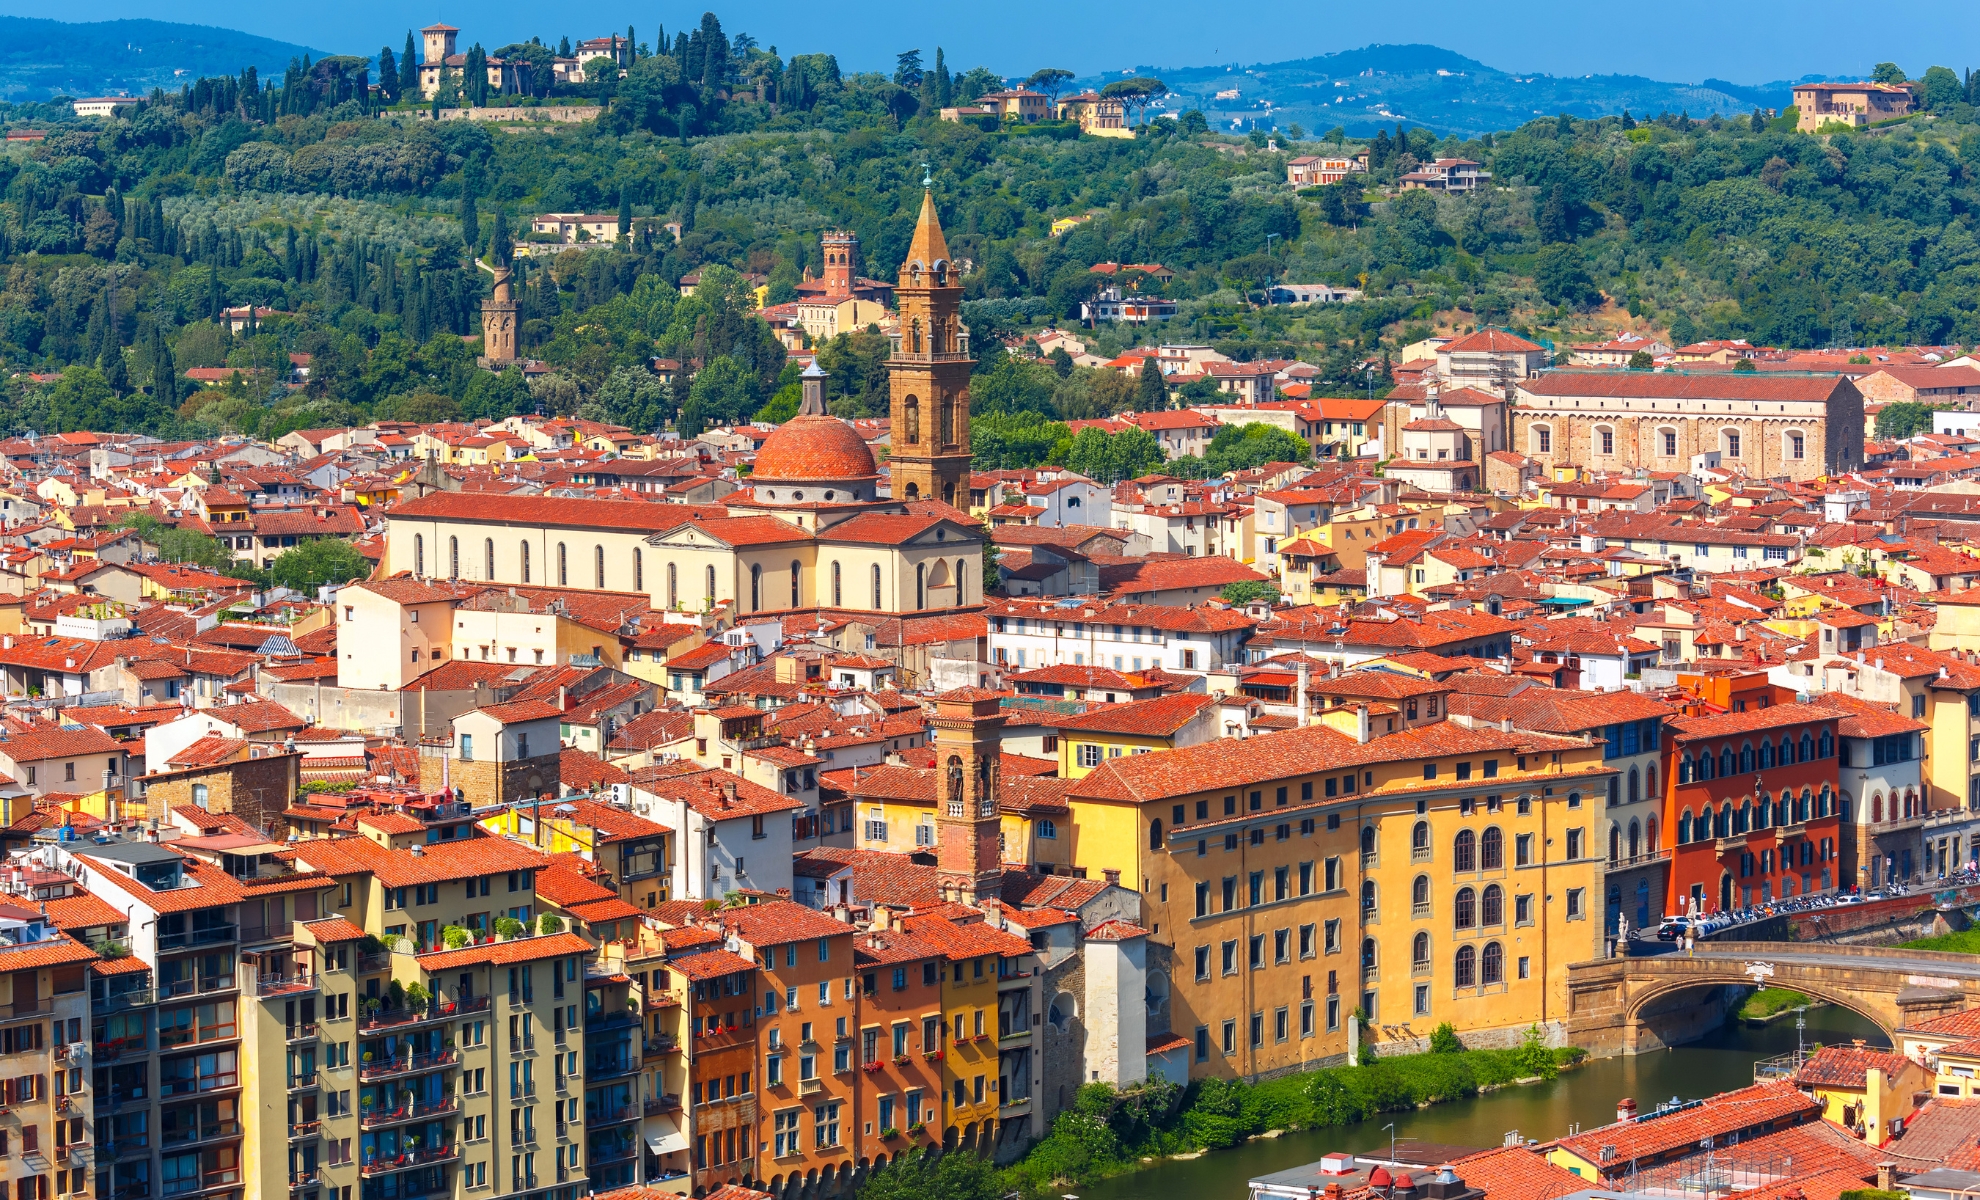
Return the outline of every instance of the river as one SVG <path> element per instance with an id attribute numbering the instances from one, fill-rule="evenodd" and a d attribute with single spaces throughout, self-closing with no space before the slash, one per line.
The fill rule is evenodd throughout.
<path id="1" fill-rule="evenodd" d="M 1698 1042 L 1659 1052 L 1591 1061 L 1549 1083 L 1508 1088 L 1475 1098 L 1382 1117 L 1350 1126 L 1287 1134 L 1185 1161 L 1168 1160 L 1080 1189 L 1079 1200 L 1243 1200 L 1250 1177 L 1315 1161 L 1330 1151 L 1388 1151 L 1391 1133 L 1383 1127 L 1393 1121 L 1397 1138 L 1482 1148 L 1500 1145 L 1508 1132 L 1517 1130 L 1522 1137 L 1546 1140 L 1566 1134 L 1573 1123 L 1587 1129 L 1612 1121 L 1618 1099 L 1633 1097 L 1643 1113 L 1672 1098 L 1695 1099 L 1751 1084 L 1753 1062 L 1795 1050 L 1797 1034 L 1791 1015 L 1761 1027 L 1732 1022 Z M 1873 1024 L 1846 1010 L 1827 1006 L 1809 1010 L 1803 1037 L 1810 1043 L 1838 1044 L 1856 1038 L 1887 1048 L 1890 1042 Z"/>

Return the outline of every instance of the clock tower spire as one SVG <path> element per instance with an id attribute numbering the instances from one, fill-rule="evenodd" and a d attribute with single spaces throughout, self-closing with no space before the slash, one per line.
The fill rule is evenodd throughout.
<path id="1" fill-rule="evenodd" d="M 923 200 L 913 238 L 901 268 L 897 290 L 898 326 L 889 363 L 891 411 L 891 493 L 894 500 L 935 499 L 966 509 L 971 455 L 969 429 L 969 380 L 973 362 L 969 347 L 969 331 L 960 321 L 961 288 L 959 273 L 950 258 L 932 196 L 932 180 L 925 179 Z"/>

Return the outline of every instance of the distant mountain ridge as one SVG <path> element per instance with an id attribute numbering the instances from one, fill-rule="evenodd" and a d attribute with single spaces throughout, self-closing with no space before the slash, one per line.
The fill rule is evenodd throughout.
<path id="1" fill-rule="evenodd" d="M 201 76 L 234 75 L 252 64 L 265 76 L 272 71 L 279 74 L 294 57 L 323 55 L 324 51 L 224 28 L 141 19 L 72 23 L 40 18 L 0 16 L 0 99 L 19 101 L 150 91 L 154 86 L 174 89 Z"/>
<path id="2" fill-rule="evenodd" d="M 1440 46 L 1376 45 L 1267 65 L 1145 68 L 1084 78 L 1077 85 L 1097 87 L 1128 74 L 1157 74 L 1172 91 L 1164 111 L 1202 110 L 1216 128 L 1286 127 L 1296 122 L 1313 134 L 1342 125 L 1352 134 L 1369 134 L 1398 122 L 1466 136 L 1510 129 L 1538 117 L 1566 112 L 1581 119 L 1630 112 L 1640 117 L 1682 111 L 1694 116 L 1745 114 L 1756 108 L 1785 108 L 1791 101 L 1792 80 L 1747 86 L 1713 78 L 1697 83 L 1673 83 L 1626 75 L 1567 77 L 1506 72 Z M 1811 74 L 1803 82 L 1829 78 Z"/>

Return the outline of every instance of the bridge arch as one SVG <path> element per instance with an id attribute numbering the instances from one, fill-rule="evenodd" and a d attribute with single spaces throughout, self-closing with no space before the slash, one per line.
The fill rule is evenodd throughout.
<path id="1" fill-rule="evenodd" d="M 1624 1014 L 1627 1023 L 1636 1024 L 1654 1015 L 1662 1003 L 1684 992 L 1709 987 L 1752 986 L 1754 979 L 1731 963 L 1724 972 L 1699 971 L 1666 980 L 1646 981 L 1631 986 Z M 1895 1031 L 1903 1017 L 1879 1002 L 1883 997 L 1852 992 L 1821 981 L 1807 981 L 1791 970 L 1782 970 L 1768 980 L 1768 985 L 1788 989 L 1853 1012 L 1874 1024 L 1896 1046 Z"/>

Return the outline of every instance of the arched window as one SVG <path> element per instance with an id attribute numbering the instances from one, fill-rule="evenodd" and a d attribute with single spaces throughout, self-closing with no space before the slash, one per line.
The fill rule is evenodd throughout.
<path id="1" fill-rule="evenodd" d="M 671 561 L 666 564 L 666 604 L 669 609 L 677 609 L 679 604 L 678 589 L 678 565 Z"/>
<path id="2" fill-rule="evenodd" d="M 1806 456 L 1806 439 L 1803 431 L 1796 429 L 1789 429 L 1782 432 L 1781 459 L 1790 461 L 1804 460 Z"/>
<path id="3" fill-rule="evenodd" d="M 1743 801 L 1735 816 L 1735 822 L 1733 830 L 1735 834 L 1747 832 L 1750 826 L 1751 814 L 1751 803 Z"/>
<path id="4" fill-rule="evenodd" d="M 1412 940 L 1412 973 L 1427 973 L 1430 968 L 1431 941 L 1427 932 L 1418 932 Z"/>
<path id="5" fill-rule="evenodd" d="M 959 558 L 955 566 L 956 592 L 956 604 L 959 606 L 967 602 L 966 583 L 968 577 L 965 568 L 965 560 Z"/>
<path id="6" fill-rule="evenodd" d="M 496 575 L 495 552 L 493 538 L 486 538 L 484 546 L 484 578 L 492 581 Z"/>
<path id="7" fill-rule="evenodd" d="M 1540 455 L 1547 455 L 1552 453 L 1551 445 L 1552 433 L 1550 426 L 1543 424 L 1536 424 L 1530 427 L 1530 438 L 1531 452 Z"/>
<path id="8" fill-rule="evenodd" d="M 1430 826 L 1427 822 L 1419 821 L 1413 825 L 1411 836 L 1411 857 L 1413 862 L 1422 862 L 1429 861 L 1432 855 Z"/>
<path id="9" fill-rule="evenodd" d="M 1784 766 L 1795 764 L 1793 740 L 1788 735 L 1784 734 L 1780 737 L 1776 761 L 1780 765 Z"/>
<path id="10" fill-rule="evenodd" d="M 1679 768 L 1680 784 L 1690 784 L 1692 775 L 1692 761 L 1689 756 L 1679 756 Z"/>
<path id="11" fill-rule="evenodd" d="M 1832 756 L 1833 750 L 1832 734 L 1826 728 L 1821 731 L 1819 738 L 1816 758 L 1821 759 L 1826 759 Z"/>
<path id="12" fill-rule="evenodd" d="M 1468 829 L 1459 831 L 1454 840 L 1453 869 L 1460 872 L 1469 872 L 1477 869 L 1476 854 L 1476 841 L 1474 833 Z"/>
<path id="13" fill-rule="evenodd" d="M 557 547 L 557 582 L 559 587 L 568 586 L 568 561 L 567 548 L 565 543 L 560 542 Z"/>
<path id="14" fill-rule="evenodd" d="M 425 570 L 423 534 L 415 534 L 413 539 L 415 552 L 414 575 L 422 578 Z"/>
<path id="15" fill-rule="evenodd" d="M 1486 870 L 1504 869 L 1503 834 L 1497 826 L 1486 828 L 1480 839 L 1480 855 L 1481 869 Z"/>
<path id="16" fill-rule="evenodd" d="M 760 611 L 761 606 L 761 564 L 752 564 L 750 568 L 750 612 Z"/>
<path id="17" fill-rule="evenodd" d="M 801 564 L 794 559 L 790 564 L 789 570 L 790 580 L 790 607 L 794 609 L 801 606 Z"/>
<path id="18" fill-rule="evenodd" d="M 605 590 L 605 552 L 602 544 L 594 546 L 594 566 L 595 588 L 599 590 Z"/>
<path id="19" fill-rule="evenodd" d="M 1657 818 L 1653 815 L 1647 819 L 1645 829 L 1645 837 L 1646 851 L 1653 854 L 1658 852 L 1660 848 L 1658 824 Z"/>
<path id="20" fill-rule="evenodd" d="M 1475 928 L 1477 919 L 1476 904 L 1476 894 L 1473 888 L 1465 887 L 1458 890 L 1454 899 L 1454 928 L 1461 930 Z"/>
<path id="21" fill-rule="evenodd" d="M 1615 437 L 1613 428 L 1606 425 L 1597 425 L 1594 430 L 1594 452 L 1599 455 L 1606 456 L 1613 456 L 1615 452 Z"/>
<path id="22" fill-rule="evenodd" d="M 1483 890 L 1481 902 L 1481 925 L 1488 927 L 1503 925 L 1504 920 L 1503 889 L 1497 884 L 1490 884 Z"/>
<path id="23" fill-rule="evenodd" d="M 1481 984 L 1487 986 L 1502 984 L 1504 980 L 1504 954 L 1502 945 L 1495 941 L 1486 943 L 1481 956 Z"/>
<path id="24" fill-rule="evenodd" d="M 525 540 L 519 543 L 520 555 L 520 576 L 521 582 L 526 584 L 531 582 L 530 547 L 529 543 Z"/>
<path id="25" fill-rule="evenodd" d="M 1759 769 L 1764 770 L 1769 768 L 1773 765 L 1772 756 L 1772 743 L 1763 738 L 1758 747 L 1756 764 Z"/>
<path id="26" fill-rule="evenodd" d="M 1619 827 L 1611 823 L 1609 830 L 1609 849 L 1608 854 L 1610 865 L 1620 862 L 1621 838 Z"/>
<path id="27" fill-rule="evenodd" d="M 1454 961 L 1454 986 L 1461 988 L 1476 987 L 1476 952 L 1474 946 L 1466 945 L 1457 950 Z"/>
<path id="28" fill-rule="evenodd" d="M 1763 829 L 1768 827 L 1771 805 L 1764 789 L 1762 789 L 1755 804 L 1753 820 L 1753 829 Z"/>
<path id="29" fill-rule="evenodd" d="M 644 592 L 643 573 L 643 554 L 641 549 L 635 548 L 633 552 L 634 580 L 634 592 Z"/>
<path id="30" fill-rule="evenodd" d="M 1633 765 L 1629 771 L 1627 779 L 1627 801 L 1632 804 L 1638 802 L 1641 798 L 1639 769 Z"/>
<path id="31" fill-rule="evenodd" d="M 1645 794 L 1647 798 L 1654 799 L 1659 798 L 1657 767 L 1653 762 L 1646 767 L 1646 785 Z"/>
<path id="32" fill-rule="evenodd" d="M 1811 810 L 1812 792 L 1808 787 L 1804 787 L 1794 806 L 1796 821 L 1806 821 Z"/>
<path id="33" fill-rule="evenodd" d="M 1656 449 L 1659 456 L 1666 458 L 1673 458 L 1677 456 L 1678 448 L 1678 432 L 1673 428 L 1667 426 L 1658 428 L 1656 436 Z"/>
<path id="34" fill-rule="evenodd" d="M 1149 831 L 1149 849 L 1158 851 L 1164 847 L 1163 831 L 1163 824 L 1161 818 L 1156 818 L 1151 821 Z"/>
<path id="35" fill-rule="evenodd" d="M 1722 453 L 1726 458 L 1737 459 L 1742 456 L 1742 439 L 1740 430 L 1728 427 L 1721 430 L 1720 435 Z"/>
<path id="36" fill-rule="evenodd" d="M 1362 944 L 1361 955 L 1361 965 L 1364 973 L 1372 973 L 1378 967 L 1378 948 L 1376 940 L 1372 938 L 1365 938 Z M 1365 889 L 1373 886 L 1365 884 Z"/>
<path id="37" fill-rule="evenodd" d="M 450 536 L 448 540 L 449 559 L 448 576 L 450 580 L 459 579 L 459 545 L 457 537 Z"/>
<path id="38" fill-rule="evenodd" d="M 1754 758 L 1752 745 L 1743 743 L 1740 749 L 1738 757 L 1738 768 L 1741 773 L 1751 772 L 1754 768 Z"/>
<path id="39" fill-rule="evenodd" d="M 872 608 L 877 611 L 884 609 L 882 591 L 882 567 L 875 563 L 871 568 L 872 598 Z"/>
<path id="40" fill-rule="evenodd" d="M 926 608 L 926 569 L 925 564 L 916 564 L 915 609 L 920 610 Z"/>
<path id="41" fill-rule="evenodd" d="M 1872 794 L 1871 805 L 1871 823 L 1880 823 L 1884 820 L 1883 805 L 1883 796 L 1881 792 L 1876 792 Z"/>
<path id="42" fill-rule="evenodd" d="M 920 410 L 918 398 L 913 396 L 907 396 L 903 403 L 903 419 L 906 444 L 913 445 L 920 444 Z"/>
<path id="43" fill-rule="evenodd" d="M 841 564 L 835 559 L 830 566 L 831 605 L 836 608 L 842 606 L 842 579 Z"/>
<path id="44" fill-rule="evenodd" d="M 1414 878 L 1412 885 L 1412 917 L 1426 917 L 1430 915 L 1431 897 L 1431 886 L 1429 878 L 1424 875 L 1419 875 Z"/>
<path id="45" fill-rule="evenodd" d="M 1641 845 L 1641 826 L 1636 819 L 1632 818 L 1629 825 L 1628 836 L 1628 856 L 1632 859 L 1639 857 L 1642 852 Z"/>
<path id="46" fill-rule="evenodd" d="M 1719 758 L 1719 773 L 1721 777 L 1730 776 L 1736 772 L 1736 762 L 1733 748 L 1729 745 L 1722 747 Z"/>
<path id="47" fill-rule="evenodd" d="M 1364 917 L 1377 911 L 1377 891 L 1375 882 L 1371 880 L 1364 880 L 1361 887 L 1361 898 Z"/>
<path id="48" fill-rule="evenodd" d="M 1687 807 L 1681 813 L 1677 828 L 1676 840 L 1678 845 L 1688 844 L 1691 838 L 1691 825 L 1692 819 L 1690 811 Z"/>
<path id="49" fill-rule="evenodd" d="M 1807 732 L 1803 732 L 1800 737 L 1798 761 L 1809 761 L 1813 755 L 1813 740 Z"/>
<path id="50" fill-rule="evenodd" d="M 1827 818 L 1831 813 L 1831 793 L 1826 783 L 1817 797 L 1817 808 L 1814 815 L 1816 819 Z"/>
<path id="51" fill-rule="evenodd" d="M 712 564 L 706 567 L 705 586 L 705 593 L 708 607 L 712 609 L 717 599 L 717 578 L 716 569 Z"/>
<path id="52" fill-rule="evenodd" d="M 1374 826 L 1364 826 L 1360 832 L 1360 852 L 1364 857 L 1371 858 L 1375 855 L 1377 847 L 1377 835 Z"/>

